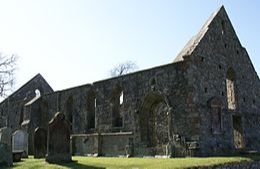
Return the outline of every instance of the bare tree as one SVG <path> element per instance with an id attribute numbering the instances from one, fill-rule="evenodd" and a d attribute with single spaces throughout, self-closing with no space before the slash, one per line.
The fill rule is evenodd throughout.
<path id="1" fill-rule="evenodd" d="M 112 69 L 111 68 L 110 73 L 111 77 L 121 76 L 121 75 L 129 73 L 134 71 L 138 69 L 138 66 L 136 65 L 137 64 L 131 61 L 127 61 L 123 63 L 121 63 L 117 65 Z"/>
<path id="2" fill-rule="evenodd" d="M 17 55 L 14 55 L 14 54 L 10 56 L 6 55 L 3 55 L 1 52 L 0 55 L 0 97 L 3 98 L 7 96 L 8 92 L 12 91 L 12 88 L 14 84 L 14 73 L 17 59 Z"/>

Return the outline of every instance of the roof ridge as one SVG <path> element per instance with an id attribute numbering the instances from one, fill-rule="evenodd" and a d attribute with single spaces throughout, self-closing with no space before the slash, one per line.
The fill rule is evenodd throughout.
<path id="1" fill-rule="evenodd" d="M 196 35 L 192 37 L 180 52 L 178 53 L 173 62 L 179 62 L 184 60 L 184 56 L 189 55 L 191 54 L 199 43 L 206 33 L 209 27 L 212 22 L 221 11 L 224 10 L 225 12 L 225 9 L 223 5 L 222 6 L 218 8 L 215 12 L 210 15 L 210 16 L 203 25 Z"/>

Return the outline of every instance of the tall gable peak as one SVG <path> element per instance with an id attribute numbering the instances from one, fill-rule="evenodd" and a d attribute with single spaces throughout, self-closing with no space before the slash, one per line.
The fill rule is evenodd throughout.
<path id="1" fill-rule="evenodd" d="M 173 62 L 178 62 L 183 61 L 185 57 L 189 56 L 193 52 L 205 35 L 209 29 L 210 28 L 211 28 L 212 23 L 216 22 L 220 22 L 221 23 L 222 35 L 225 31 L 225 27 L 229 24 L 233 30 L 233 28 L 232 25 L 230 21 L 226 11 L 223 5 L 215 11 L 208 19 L 205 23 L 200 30 L 197 35 L 192 37 L 181 51 L 176 57 Z"/>

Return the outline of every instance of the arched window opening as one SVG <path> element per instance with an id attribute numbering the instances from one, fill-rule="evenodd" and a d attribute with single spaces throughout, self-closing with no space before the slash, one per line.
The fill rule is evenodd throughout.
<path id="1" fill-rule="evenodd" d="M 211 115 L 212 127 L 212 132 L 213 134 L 217 134 L 221 133 L 222 129 L 222 124 L 221 126 L 222 118 L 222 114 L 221 116 L 222 110 L 222 103 L 219 99 L 215 98 L 214 98 L 212 99 L 211 99 L 209 103 Z"/>
<path id="2" fill-rule="evenodd" d="M 87 97 L 87 127 L 88 129 L 95 128 L 95 122 L 96 106 L 96 94 L 94 92 L 90 92 Z"/>
<path id="3" fill-rule="evenodd" d="M 39 89 L 36 89 L 35 91 L 35 95 L 36 97 L 40 97 L 41 95 L 41 93 Z"/>
<path id="4" fill-rule="evenodd" d="M 244 144 L 243 128 L 242 121 L 242 117 L 240 116 L 232 116 L 233 126 L 233 139 L 234 145 L 236 149 L 243 149 L 245 145 Z"/>
<path id="5" fill-rule="evenodd" d="M 71 124 L 71 128 L 73 125 L 73 112 L 74 102 L 72 97 L 70 96 L 67 101 L 66 104 L 66 117 Z"/>
<path id="6" fill-rule="evenodd" d="M 112 118 L 112 126 L 115 127 L 122 127 L 123 125 L 123 119 L 121 114 L 121 110 L 123 106 L 123 101 L 124 97 L 123 95 L 123 91 L 121 87 L 117 86 L 113 91 L 112 93 L 111 102 Z"/>
<path id="7" fill-rule="evenodd" d="M 20 126 L 22 124 L 24 117 L 24 107 L 21 108 L 21 109 L 19 122 Z"/>
<path id="8" fill-rule="evenodd" d="M 40 117 L 39 122 L 40 120 L 40 125 L 38 126 L 42 127 L 45 127 L 46 125 L 47 123 L 48 125 L 48 119 L 49 105 L 47 101 L 46 100 L 42 100 L 42 103 L 40 107 Z"/>
<path id="9" fill-rule="evenodd" d="M 120 100 L 119 98 L 120 102 L 120 105 L 122 105 L 124 101 L 124 95 L 123 90 L 120 94 Z"/>
<path id="10" fill-rule="evenodd" d="M 152 92 L 147 95 L 144 99 L 141 107 L 139 117 L 140 131 L 141 141 L 145 143 L 149 147 L 161 147 L 159 146 L 166 145 L 169 141 L 169 112 L 168 114 L 169 109 L 164 97 L 158 93 L 156 92 Z"/>
<path id="11" fill-rule="evenodd" d="M 221 32 L 223 36 L 226 32 L 226 24 L 224 20 L 222 20 L 221 23 Z"/>
<path id="12" fill-rule="evenodd" d="M 231 110 L 235 110 L 236 108 L 235 90 L 235 73 L 233 69 L 231 68 L 229 68 L 227 72 L 226 81 L 227 95 L 228 109 Z"/>

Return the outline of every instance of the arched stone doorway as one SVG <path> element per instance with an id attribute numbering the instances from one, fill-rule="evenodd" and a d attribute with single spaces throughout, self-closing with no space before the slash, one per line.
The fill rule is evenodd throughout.
<path id="1" fill-rule="evenodd" d="M 166 145 L 168 144 L 169 140 L 169 107 L 167 102 L 164 96 L 157 92 L 152 92 L 147 95 L 144 99 L 140 110 L 139 122 L 140 126 L 140 131 L 141 141 L 145 144 L 146 144 L 148 148 L 152 148 L 155 151 L 154 154 L 160 154 L 164 152 L 158 152 L 161 151 L 165 151 Z"/>

